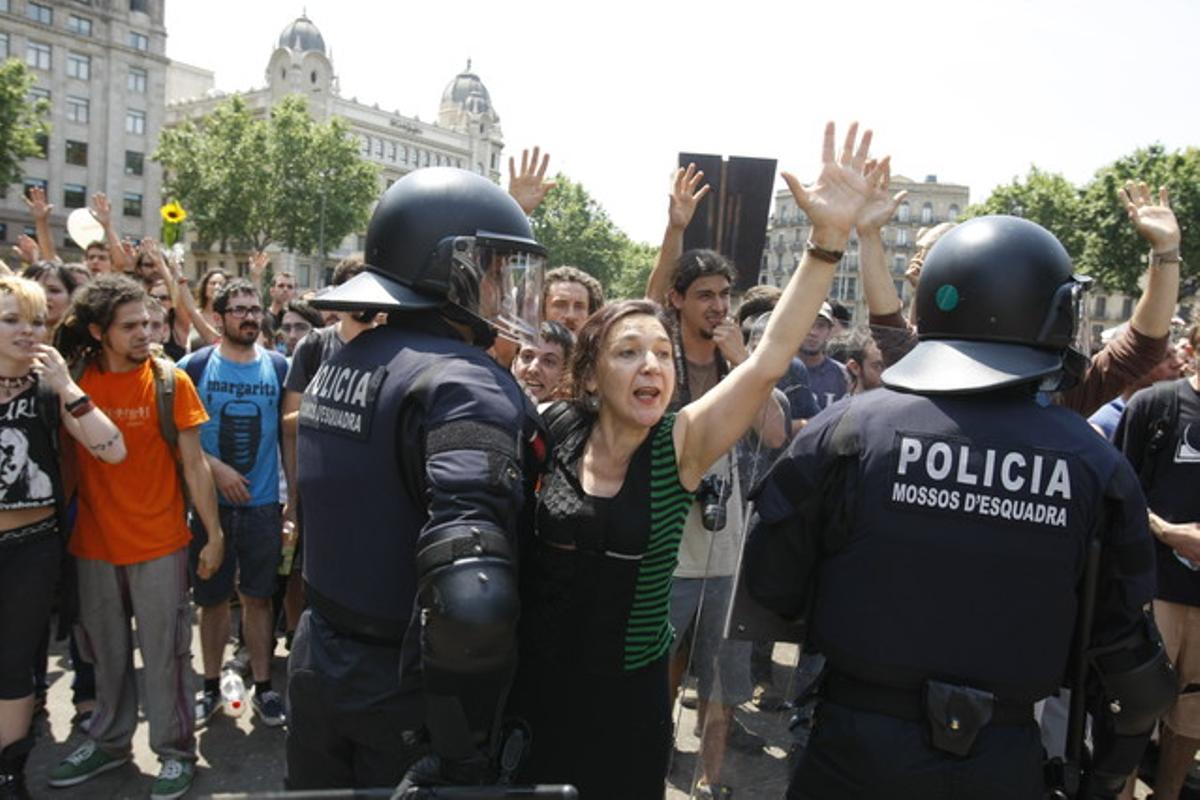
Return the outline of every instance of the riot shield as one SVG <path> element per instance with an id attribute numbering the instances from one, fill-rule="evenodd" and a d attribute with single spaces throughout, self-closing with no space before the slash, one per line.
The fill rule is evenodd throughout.
<path id="1" fill-rule="evenodd" d="M 785 794 L 792 763 L 806 739 L 806 718 L 811 712 L 802 692 L 815 675 L 806 674 L 798 643 L 800 629 L 782 622 L 763 609 L 757 623 L 745 620 L 740 630 L 730 631 L 730 611 L 734 604 L 736 577 L 749 517 L 746 500 L 749 490 L 776 454 L 765 450 L 752 432 L 706 474 L 687 518 L 671 600 L 671 617 L 676 636 L 671 666 L 672 687 L 678 686 L 674 708 L 675 740 L 666 796 L 674 800 L 692 797 L 780 798 Z"/>

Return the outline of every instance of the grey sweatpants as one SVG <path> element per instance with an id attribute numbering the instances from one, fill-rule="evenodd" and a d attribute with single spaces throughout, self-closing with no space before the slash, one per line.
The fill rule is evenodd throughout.
<path id="1" fill-rule="evenodd" d="M 144 666 L 144 709 L 149 725 L 149 744 L 161 760 L 169 757 L 195 761 L 194 712 L 192 693 L 189 688 L 191 629 L 187 549 L 183 548 L 171 554 L 139 564 L 116 566 L 104 561 L 77 558 L 80 599 L 79 647 L 83 656 L 95 666 L 97 706 L 88 732 L 103 752 L 119 756 L 129 753 L 138 717 L 138 697 L 133 660 L 131 618 L 137 621 L 137 639 Z"/>

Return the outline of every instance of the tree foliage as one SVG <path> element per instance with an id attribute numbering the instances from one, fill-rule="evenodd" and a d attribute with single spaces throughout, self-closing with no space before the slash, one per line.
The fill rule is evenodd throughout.
<path id="1" fill-rule="evenodd" d="M 1181 296 L 1186 297 L 1200 290 L 1200 225 L 1200 149 L 1190 148 L 1169 153 L 1160 144 L 1137 150 L 1099 169 L 1091 180 L 1078 188 L 1061 176 L 1032 167 L 1027 175 L 995 190 L 985 202 L 967 208 L 966 217 L 988 214 L 1010 214 L 1030 219 L 1047 228 L 1064 244 L 1079 271 L 1089 274 L 1105 287 L 1134 294 L 1145 268 L 1146 244 L 1131 226 L 1117 193 L 1127 180 L 1146 181 L 1156 196 L 1158 187 L 1165 186 L 1182 231 L 1183 266 Z"/>
<path id="2" fill-rule="evenodd" d="M 50 107 L 44 98 L 31 103 L 27 95 L 35 79 L 24 63 L 13 57 L 0 64 L 0 187 L 19 182 L 22 176 L 21 160 L 43 152 L 38 139 L 49 135 L 49 125 L 45 119 Z"/>
<path id="3" fill-rule="evenodd" d="M 272 108 L 269 119 L 255 118 L 241 97 L 235 96 L 202 119 L 163 131 L 155 158 L 163 164 L 166 173 L 164 194 L 184 204 L 201 244 L 219 243 L 223 251 L 236 242 L 260 251 L 273 242 L 295 252 L 310 254 L 318 250 L 322 227 L 326 246 L 365 226 L 370 206 L 378 194 L 376 168 L 359 157 L 357 144 L 350 136 L 346 123 L 338 118 L 320 125 L 311 119 L 304 98 L 290 95 Z"/>
<path id="4" fill-rule="evenodd" d="M 610 218 L 605 210 L 581 185 L 560 173 L 555 178 L 556 186 L 531 216 L 535 238 L 548 250 L 549 267 L 569 265 L 582 269 L 598 279 L 609 297 L 641 297 L 658 248 L 632 241 Z"/>

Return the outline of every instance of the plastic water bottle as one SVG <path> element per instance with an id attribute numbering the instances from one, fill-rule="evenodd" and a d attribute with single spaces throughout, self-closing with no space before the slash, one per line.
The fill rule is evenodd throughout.
<path id="1" fill-rule="evenodd" d="M 224 711 L 227 715 L 235 717 L 239 716 L 244 712 L 246 705 L 246 689 L 242 678 L 236 671 L 228 670 L 222 674 L 220 685 Z"/>
<path id="2" fill-rule="evenodd" d="M 284 576 L 290 576 L 292 571 L 296 551 L 297 537 L 296 525 L 289 520 L 283 523 L 282 530 L 282 536 L 281 557 L 278 574 Z"/>

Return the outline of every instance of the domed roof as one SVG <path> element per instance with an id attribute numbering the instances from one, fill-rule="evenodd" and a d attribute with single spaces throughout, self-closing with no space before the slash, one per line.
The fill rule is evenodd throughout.
<path id="1" fill-rule="evenodd" d="M 471 65 L 469 60 L 466 69 L 460 73 L 447 85 L 442 98 L 442 104 L 452 103 L 474 113 L 485 113 L 491 110 L 491 103 L 488 91 L 478 76 L 471 71 Z"/>
<path id="2" fill-rule="evenodd" d="M 326 54 L 326 47 L 322 35 L 318 29 L 306 15 L 302 15 L 285 27 L 279 37 L 277 46 L 299 52 L 310 51 L 315 51 Z"/>

